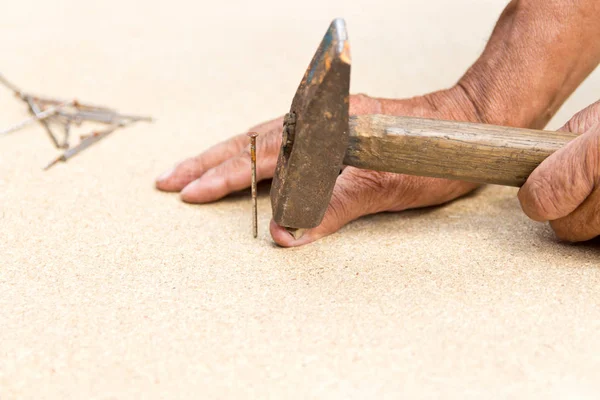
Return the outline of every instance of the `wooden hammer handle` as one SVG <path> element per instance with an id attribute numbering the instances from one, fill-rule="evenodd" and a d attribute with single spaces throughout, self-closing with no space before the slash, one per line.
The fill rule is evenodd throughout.
<path id="1" fill-rule="evenodd" d="M 577 136 L 571 133 L 544 131 L 480 124 L 426 119 L 420 118 L 378 115 L 364 115 L 350 118 L 349 144 L 343 164 L 360 168 L 406 174 L 453 179 L 475 182 L 520 187 L 531 173 L 543 160 Z"/>

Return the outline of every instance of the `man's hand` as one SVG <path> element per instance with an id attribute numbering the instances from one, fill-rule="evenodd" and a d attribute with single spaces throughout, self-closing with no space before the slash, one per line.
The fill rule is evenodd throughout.
<path id="1" fill-rule="evenodd" d="M 482 55 L 453 88 L 408 100 L 375 99 L 364 96 L 352 96 L 349 111 L 355 115 L 370 113 L 413 116 L 535 128 L 542 128 L 568 97 L 600 62 L 600 26 L 597 22 L 600 11 L 598 0 L 559 0 L 550 2 L 539 0 L 512 0 L 504 10 Z M 329 208 L 321 225 L 304 233 L 302 237 L 296 239 L 283 229 L 272 223 L 271 233 L 275 241 L 282 246 L 296 246 L 311 242 L 336 231 L 349 222 L 361 216 L 384 211 L 396 211 L 445 203 L 473 190 L 477 185 L 461 182 L 366 171 L 348 167 L 338 178 Z M 248 187 L 250 183 L 250 170 L 246 135 L 239 135 L 179 164 L 176 168 L 160 177 L 156 183 L 157 188 L 167 191 L 181 191 L 181 198 L 186 202 L 203 203 L 217 200 L 232 192 Z M 251 130 L 259 132 L 257 174 L 259 179 L 272 178 L 280 145 L 282 118 L 257 126 Z M 591 147 L 594 139 L 577 140 L 581 147 Z M 587 197 L 585 189 L 576 198 Z M 559 221 L 552 224 L 559 231 Z M 535 214 L 542 219 L 549 215 Z"/>
<path id="2" fill-rule="evenodd" d="M 445 203 L 473 190 L 477 185 L 470 183 L 362 170 L 348 166 L 338 177 L 331 202 L 322 223 L 317 227 L 307 231 L 297 239 L 281 227 L 271 222 L 270 231 L 276 243 L 285 247 L 303 245 L 335 232 L 351 221 L 365 215 L 387 211 L 397 211 Z M 198 156 L 187 159 L 157 179 L 156 188 L 166 191 L 180 191 L 182 200 L 191 203 L 205 203 L 217 200 L 232 192 L 241 190 L 249 186 L 251 181 L 247 136 L 243 134 L 234 137 L 211 148 Z M 350 111 L 351 115 L 372 114 L 406 115 L 451 120 L 478 121 L 474 107 L 460 86 L 407 100 L 374 99 L 364 95 L 351 96 Z M 281 142 L 282 117 L 254 127 L 250 131 L 260 132 L 257 142 L 257 179 L 263 180 L 273 177 Z"/>
<path id="3" fill-rule="evenodd" d="M 529 217 L 537 221 L 549 221 L 552 228 L 560 239 L 573 242 L 588 240 L 600 235 L 600 102 L 596 102 L 574 116 L 561 130 L 580 133 L 580 136 L 542 162 L 534 171 L 520 190 L 518 196 L 524 211 Z"/>

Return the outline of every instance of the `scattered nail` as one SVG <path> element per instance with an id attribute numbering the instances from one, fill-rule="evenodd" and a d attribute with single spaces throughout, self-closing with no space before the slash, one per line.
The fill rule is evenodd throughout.
<path id="1" fill-rule="evenodd" d="M 65 149 L 69 148 L 69 144 L 70 132 L 71 124 L 70 120 L 66 120 L 68 121 L 64 124 L 64 136 L 63 141 L 61 145 L 62 148 Z"/>
<path id="2" fill-rule="evenodd" d="M 59 162 L 67 160 L 81 151 L 105 137 L 117 129 L 141 121 L 150 122 L 154 121 L 151 117 L 121 114 L 110 108 L 81 102 L 76 99 L 66 100 L 32 95 L 22 91 L 0 74 L 0 84 L 6 87 L 27 104 L 33 117 L 18 123 L 0 132 L 1 136 L 17 130 L 27 125 L 37 121 L 44 127 L 55 147 L 66 149 L 64 153 L 49 163 L 44 169 L 47 169 Z M 108 129 L 81 136 L 79 144 L 71 148 L 69 146 L 70 129 L 72 124 L 78 126 L 85 121 L 90 121 L 109 125 Z M 60 144 L 49 125 L 50 122 L 63 127 L 64 131 L 64 139 Z"/>
<path id="3" fill-rule="evenodd" d="M 50 128 L 46 120 L 42 119 L 38 119 L 39 123 L 43 126 L 55 147 L 61 147 L 58 142 L 55 135 Z M 30 112 L 35 116 L 37 116 L 42 112 L 39 107 L 35 102 L 33 98 L 29 96 L 26 96 L 25 99 L 29 107 Z"/>
<path id="4" fill-rule="evenodd" d="M 68 149 L 61 155 L 55 159 L 50 162 L 44 169 L 44 171 L 48 169 L 59 162 L 65 162 L 85 149 L 109 135 L 120 127 L 116 125 L 111 127 L 104 130 L 98 131 L 93 132 L 89 135 L 77 145 L 73 147 Z"/>
<path id="5" fill-rule="evenodd" d="M 57 113 L 62 108 L 73 104 L 72 100 L 71 102 L 62 103 L 56 106 L 50 107 L 46 110 L 38 114 L 36 114 L 32 117 L 15 124 L 4 130 L 0 132 L 0 135 L 5 135 L 20 129 L 34 122 L 43 120 Z"/>

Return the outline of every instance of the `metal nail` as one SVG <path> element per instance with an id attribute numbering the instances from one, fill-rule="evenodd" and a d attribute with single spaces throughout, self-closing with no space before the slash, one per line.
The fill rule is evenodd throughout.
<path id="1" fill-rule="evenodd" d="M 257 190 L 256 167 L 256 138 L 259 134 L 255 132 L 251 132 L 247 134 L 250 138 L 250 146 L 251 166 L 252 180 L 251 189 L 252 195 L 253 217 L 253 237 L 256 238 L 258 234 L 257 221 Z"/>
<path id="2" fill-rule="evenodd" d="M 92 121 L 107 124 L 114 124 L 116 120 L 116 114 L 112 112 L 104 111 L 87 111 L 79 110 L 75 112 L 61 111 L 60 115 L 76 121 L 76 123 L 80 123 L 83 121 Z"/>
<path id="3" fill-rule="evenodd" d="M 121 122 L 103 130 L 97 131 L 92 132 L 84 137 L 79 144 L 73 147 L 68 149 L 61 155 L 56 158 L 46 165 L 43 169 L 47 170 L 51 167 L 59 162 L 65 162 L 85 149 L 89 147 L 93 144 L 103 139 L 108 136 L 112 133 L 119 128 L 127 126 L 132 124 L 134 122 L 126 123 Z"/>
<path id="4" fill-rule="evenodd" d="M 75 112 L 63 111 L 59 112 L 59 116 L 68 118 L 80 124 L 83 121 L 92 121 L 107 124 L 114 124 L 125 121 L 140 122 L 142 121 L 147 122 L 152 122 L 154 118 L 147 116 L 143 116 L 120 114 L 111 110 L 78 110 Z"/>
<path id="5" fill-rule="evenodd" d="M 83 150 L 107 136 L 119 128 L 143 121 L 150 122 L 154 121 L 153 117 L 122 114 L 111 108 L 87 103 L 82 103 L 75 99 L 70 100 L 32 95 L 22 91 L 0 74 L 0 85 L 4 86 L 10 90 L 19 98 L 26 102 L 33 117 L 19 122 L 0 132 L 0 136 L 10 133 L 37 121 L 43 126 L 56 147 L 66 149 L 62 154 L 52 161 L 44 168 L 45 170 L 62 161 L 66 161 Z M 109 125 L 106 129 L 92 132 L 86 135 L 81 135 L 81 140 L 76 146 L 69 148 L 70 131 L 73 124 L 78 127 L 84 120 Z M 64 137 L 60 145 L 50 126 L 59 125 L 64 129 Z"/>
<path id="6" fill-rule="evenodd" d="M 70 132 L 71 124 L 70 120 L 66 120 L 68 121 L 64 124 L 64 135 L 63 142 L 61 147 L 68 150 L 69 146 Z"/>
<path id="7" fill-rule="evenodd" d="M 22 98 L 24 97 L 23 92 L 13 84 L 9 81 L 1 74 L 0 75 L 0 84 L 4 85 L 6 87 L 10 90 L 14 92 L 14 94 Z"/>
<path id="8" fill-rule="evenodd" d="M 5 135 L 20 129 L 34 122 L 46 119 L 56 114 L 62 108 L 73 104 L 73 100 L 69 102 L 65 103 L 51 107 L 32 117 L 28 119 L 22 121 L 0 132 L 0 135 Z"/>
<path id="9" fill-rule="evenodd" d="M 88 103 L 82 103 L 76 99 L 73 99 L 73 104 L 76 108 L 80 110 L 117 113 L 114 109 L 106 107 Z M 37 96 L 33 96 L 38 103 L 46 105 L 55 105 L 67 102 L 69 100 L 56 98 Z"/>
<path id="10" fill-rule="evenodd" d="M 50 128 L 46 120 L 44 119 L 39 119 L 38 122 L 43 126 L 52 142 L 53 142 L 54 146 L 58 148 L 63 147 L 59 143 L 56 137 Z M 42 111 L 31 96 L 25 96 L 24 99 L 27 103 L 30 111 L 34 116 L 38 116 Z"/>
<path id="11" fill-rule="evenodd" d="M 47 170 L 51 167 L 59 162 L 65 162 L 88 147 L 106 137 L 115 131 L 119 126 L 116 125 L 101 131 L 95 131 L 90 134 L 77 145 L 71 148 L 66 150 L 63 154 L 59 156 L 46 165 L 43 169 Z"/>

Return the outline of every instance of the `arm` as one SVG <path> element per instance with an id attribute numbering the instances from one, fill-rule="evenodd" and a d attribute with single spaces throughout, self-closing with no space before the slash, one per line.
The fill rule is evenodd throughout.
<path id="1" fill-rule="evenodd" d="M 513 0 L 503 12 L 483 53 L 476 63 L 470 68 L 458 83 L 472 101 L 480 119 L 489 123 L 542 129 L 564 102 L 600 62 L 600 3 L 596 0 Z"/>

